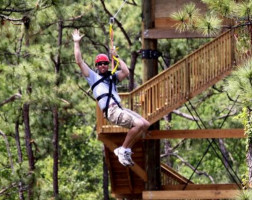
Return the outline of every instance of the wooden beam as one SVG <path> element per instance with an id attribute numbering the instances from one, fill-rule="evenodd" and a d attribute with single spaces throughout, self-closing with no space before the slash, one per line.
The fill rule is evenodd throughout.
<path id="1" fill-rule="evenodd" d="M 143 200 L 149 200 L 153 199 L 158 200 L 180 199 L 236 199 L 240 193 L 240 190 L 203 190 L 205 191 L 199 190 L 185 190 L 183 191 L 144 191 L 142 197 L 143 195 Z"/>
<path id="2" fill-rule="evenodd" d="M 147 175 L 145 171 L 136 163 L 135 164 L 135 165 L 131 167 L 128 167 L 134 172 L 141 178 L 146 182 L 147 180 Z M 101 135 L 100 136 L 99 134 L 98 139 L 102 141 L 111 152 L 113 152 L 114 149 L 118 147 L 115 143 L 113 143 L 110 139 L 105 136 Z"/>
<path id="3" fill-rule="evenodd" d="M 107 165 L 107 169 L 110 171 L 112 171 L 111 162 L 109 158 L 109 151 L 104 144 L 105 159 L 105 161 Z M 109 173 L 110 178 L 111 182 L 110 180 L 111 184 L 111 186 L 112 192 L 116 186 L 114 183 L 114 180 L 112 178 L 112 173 Z"/>
<path id="4" fill-rule="evenodd" d="M 210 138 L 245 138 L 244 131 L 243 129 L 199 129 L 195 130 L 157 130 L 149 131 L 144 139 L 164 139 L 168 138 L 172 139 L 181 138 L 193 138 L 197 139 Z"/>
<path id="5" fill-rule="evenodd" d="M 142 191 L 139 192 L 141 193 L 136 194 L 130 194 L 128 193 L 124 194 L 112 193 L 111 195 L 112 197 L 117 199 L 117 200 L 132 199 L 142 199 L 142 194 L 141 194 Z"/>
<path id="6" fill-rule="evenodd" d="M 167 191 L 168 190 L 174 190 L 172 191 L 179 190 L 237 190 L 238 188 L 239 187 L 235 184 L 188 184 L 186 188 L 185 189 L 185 184 L 179 184 L 175 185 L 163 185 L 162 189 Z"/>
<path id="7" fill-rule="evenodd" d="M 148 29 L 144 30 L 143 34 L 143 38 L 148 39 L 172 39 L 189 38 L 210 38 L 195 32 L 186 31 L 181 33 L 175 30 L 176 29 L 168 28 L 154 28 L 152 29 Z"/>

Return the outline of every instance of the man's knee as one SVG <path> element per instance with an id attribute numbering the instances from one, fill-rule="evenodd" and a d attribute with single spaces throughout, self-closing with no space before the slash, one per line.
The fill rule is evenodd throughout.
<path id="1" fill-rule="evenodd" d="M 150 125 L 150 121 L 149 123 L 148 121 L 144 119 L 143 122 L 143 129 L 146 130 L 150 127 L 151 123 Z"/>
<path id="2" fill-rule="evenodd" d="M 145 120 L 146 121 L 142 120 L 139 119 L 135 121 L 135 126 L 136 126 L 142 130 L 145 131 L 149 128 L 150 124 L 149 122 Z"/>
<path id="3" fill-rule="evenodd" d="M 135 119 L 133 125 L 136 127 L 140 127 L 140 129 L 143 125 L 143 121 L 139 119 Z"/>

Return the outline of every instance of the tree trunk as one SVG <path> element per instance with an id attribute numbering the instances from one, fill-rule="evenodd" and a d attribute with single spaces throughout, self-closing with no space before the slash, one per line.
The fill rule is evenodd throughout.
<path id="1" fill-rule="evenodd" d="M 221 152 L 222 152 L 223 156 L 222 155 L 223 162 L 225 165 L 225 167 L 229 169 L 230 168 L 231 165 L 232 167 L 232 162 L 229 156 L 229 154 L 225 146 L 224 141 L 223 139 L 217 139 L 219 140 L 219 144 Z M 230 162 L 230 166 L 229 165 Z"/>
<path id="2" fill-rule="evenodd" d="M 108 170 L 105 159 L 105 149 L 103 149 L 103 188 L 104 200 L 108 200 L 110 199 L 109 197 L 109 193 L 108 189 L 109 185 Z"/>
<path id="3" fill-rule="evenodd" d="M 58 171 L 59 151 L 59 128 L 58 109 L 56 105 L 53 109 L 53 122 L 54 126 L 53 141 L 53 157 L 54 161 L 53 170 L 53 185 L 54 195 L 55 199 L 58 199 L 59 195 L 58 176 Z M 54 61 L 54 58 L 53 60 L 55 67 L 55 72 L 57 76 L 56 82 L 56 86 L 58 87 L 60 83 L 60 79 L 59 75 L 61 63 L 60 55 L 61 55 L 62 36 L 63 26 L 63 21 L 61 20 L 59 20 L 58 25 L 58 44 L 57 42 L 58 48 L 58 52 L 56 57 Z"/>
<path id="4" fill-rule="evenodd" d="M 251 142 L 250 140 L 249 145 L 246 157 L 247 162 L 248 166 L 249 181 L 250 187 L 251 189 L 252 187 L 252 140 Z"/>
<path id="5" fill-rule="evenodd" d="M 33 199 L 33 193 L 32 189 L 34 182 L 34 177 L 33 172 L 35 168 L 35 162 L 32 147 L 32 141 L 30 128 L 29 119 L 29 113 L 30 105 L 27 103 L 26 102 L 23 106 L 23 114 L 25 130 L 25 139 L 27 155 L 28 155 L 29 167 L 30 173 L 32 177 L 30 184 L 29 182 L 28 191 L 28 199 L 31 200 Z"/>
<path id="6" fill-rule="evenodd" d="M 164 144 L 164 150 L 165 154 L 169 155 L 166 158 L 166 164 L 171 167 L 172 167 L 170 152 L 171 154 L 171 147 L 172 149 L 171 143 L 169 139 L 165 139 L 163 140 Z M 170 112 L 168 115 L 164 117 L 167 122 L 170 123 L 172 119 L 172 115 Z M 168 125 L 166 125 L 166 130 L 170 130 L 170 126 Z"/>
<path id="7" fill-rule="evenodd" d="M 9 158 L 10 166 L 12 170 L 12 173 L 14 173 L 14 168 L 13 163 L 12 156 L 9 143 L 8 140 L 8 139 L 5 133 L 0 130 L 0 135 L 2 135 L 4 139 L 6 146 L 7 153 Z"/>
<path id="8" fill-rule="evenodd" d="M 17 120 L 15 124 L 15 138 L 17 149 L 18 158 L 18 162 L 21 163 L 23 162 L 23 157 L 20 144 L 20 140 L 19 129 L 19 120 Z"/>
<path id="9" fill-rule="evenodd" d="M 131 54 L 131 61 L 130 68 L 129 83 L 129 91 L 131 91 L 135 88 L 134 79 L 134 73 L 137 60 L 138 56 L 138 53 L 135 51 L 134 50 Z"/>
<path id="10" fill-rule="evenodd" d="M 15 138 L 17 150 L 18 158 L 18 162 L 20 165 L 23 161 L 23 159 L 20 143 L 19 127 L 19 120 L 18 118 L 15 124 Z M 18 184 L 19 192 L 19 198 L 20 200 L 24 200 L 23 187 L 22 181 L 21 180 Z"/>
<path id="11" fill-rule="evenodd" d="M 54 126 L 53 139 L 53 158 L 54 162 L 53 167 L 53 183 L 54 195 L 55 199 L 57 199 L 59 194 L 58 183 L 58 166 L 59 154 L 58 156 L 59 148 L 59 123 L 58 114 L 58 110 L 55 106 L 55 108 L 53 108 L 53 122 Z"/>
<path id="12" fill-rule="evenodd" d="M 161 177 L 160 166 L 160 140 L 146 140 L 145 143 L 145 163 L 148 180 L 145 185 L 145 190 L 159 190 L 161 186 L 161 180 L 160 175 Z M 142 0 L 142 12 L 143 20 L 142 18 L 143 28 L 142 32 L 143 34 L 146 30 L 154 27 L 154 0 Z M 142 58 L 143 68 L 143 82 L 145 82 L 154 76 L 158 74 L 158 65 L 157 58 Z M 142 48 L 145 52 L 145 50 L 157 50 L 157 40 L 153 39 L 142 39 Z M 159 130 L 159 121 L 150 127 L 149 130 Z"/>
<path id="13" fill-rule="evenodd" d="M 251 109 L 248 108 L 248 124 L 247 129 L 250 129 L 246 131 L 249 133 L 247 134 L 248 140 L 248 146 L 247 150 L 246 159 L 248 167 L 249 181 L 249 187 L 252 188 L 252 113 Z"/>

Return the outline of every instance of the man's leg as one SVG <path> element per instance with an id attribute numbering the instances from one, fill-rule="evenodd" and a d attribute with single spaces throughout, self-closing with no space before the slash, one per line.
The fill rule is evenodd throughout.
<path id="1" fill-rule="evenodd" d="M 130 129 L 129 130 L 124 141 L 122 146 L 125 148 L 131 148 L 134 144 L 134 142 L 138 140 L 138 138 L 139 140 L 142 134 L 144 130 L 145 132 L 145 127 L 143 121 L 140 119 L 135 119 L 133 123 L 133 127 Z"/>
<path id="2" fill-rule="evenodd" d="M 116 124 L 120 126 L 126 127 L 130 128 L 122 145 L 122 146 L 114 150 L 115 155 L 118 156 L 119 161 L 122 165 L 126 166 L 130 166 L 134 164 L 131 157 L 132 151 L 131 152 L 131 147 L 135 144 L 137 140 L 139 140 L 143 133 L 145 133 L 150 125 L 149 122 L 136 113 L 128 109 L 123 109 L 123 110 L 117 107 L 114 108 L 110 110 L 109 121 Z"/>
<path id="3" fill-rule="evenodd" d="M 134 165 L 134 163 L 131 157 L 132 152 L 131 148 L 135 141 L 141 137 L 143 122 L 139 119 L 134 121 L 132 128 L 130 128 L 121 147 L 119 147 L 114 150 L 115 155 L 118 156 L 119 161 L 122 165 L 126 166 L 130 166 Z"/>
<path id="4" fill-rule="evenodd" d="M 123 144 L 124 147 L 127 146 L 127 148 L 132 148 L 132 147 L 141 137 L 145 135 L 150 125 L 150 123 L 144 118 L 135 112 L 131 110 L 127 109 L 124 109 L 132 116 L 133 122 L 133 127 L 139 127 L 139 131 L 136 131 L 133 136 L 128 137 L 128 133 L 125 140 Z M 132 130 L 131 133 L 129 134 L 132 134 Z M 130 128 L 129 132 L 131 130 Z"/>

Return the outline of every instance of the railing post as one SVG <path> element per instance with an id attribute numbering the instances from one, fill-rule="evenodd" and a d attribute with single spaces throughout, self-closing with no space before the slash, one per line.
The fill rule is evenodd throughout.
<path id="1" fill-rule="evenodd" d="M 186 89 L 185 98 L 188 100 L 190 97 L 190 87 L 191 89 L 190 80 L 190 66 L 189 59 L 185 59 L 185 85 Z"/>
<path id="2" fill-rule="evenodd" d="M 102 132 L 102 128 L 103 122 L 102 123 L 103 118 L 101 116 L 101 110 L 99 108 L 98 103 L 96 103 L 96 111 L 97 119 L 96 117 L 97 121 L 97 125 L 96 130 L 98 134 Z"/>
<path id="3" fill-rule="evenodd" d="M 231 63 L 232 65 L 236 65 L 237 63 L 235 52 L 236 51 L 236 47 L 234 35 L 235 29 L 231 29 L 229 33 L 230 35 L 231 49 Z"/>

